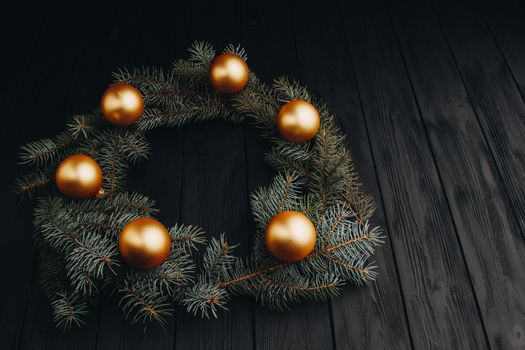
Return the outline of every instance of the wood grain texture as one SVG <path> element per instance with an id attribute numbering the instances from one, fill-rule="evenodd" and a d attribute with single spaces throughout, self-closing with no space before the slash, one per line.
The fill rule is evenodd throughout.
<path id="1" fill-rule="evenodd" d="M 8 49 L 11 54 L 3 54 L 2 61 L 4 68 L 2 82 L 0 85 L 0 102 L 6 111 L 12 110 L 23 92 L 28 88 L 25 84 L 27 81 L 27 74 L 33 66 L 38 56 L 34 50 L 44 39 L 50 16 L 41 16 L 36 11 L 33 13 L 26 14 L 26 25 L 20 27 L 17 35 L 11 35 L 11 22 L 4 20 L 0 21 L 0 39 L 3 44 L 4 50 Z M 0 151 L 6 150 L 3 146 L 8 132 L 8 127 L 3 127 L 0 131 Z M 13 5 L 13 11 L 19 11 L 23 8 L 24 4 L 18 3 Z M 2 126 L 6 125 L 8 120 L 5 117 L 1 122 Z M 37 10 L 43 9 L 40 4 L 35 6 Z"/>
<path id="2" fill-rule="evenodd" d="M 330 0 L 308 5 L 295 0 L 258 2 L 141 2 L 133 0 L 126 3 L 78 4 L 60 7 L 44 3 L 28 10 L 25 3 L 15 4 L 15 11 L 3 13 L 0 29 L 6 62 L 0 85 L 0 100 L 5 116 L 0 122 L 1 194 L 0 218 L 7 226 L 0 236 L 2 270 L 0 274 L 0 348 L 4 349 L 333 349 L 475 348 L 514 349 L 524 348 L 524 262 L 525 227 L 523 118 L 525 114 L 524 5 L 508 0 L 414 1 L 377 0 L 368 2 Z M 347 287 L 342 295 L 328 303 L 304 302 L 283 313 L 266 310 L 248 298 L 236 297 L 218 319 L 206 320 L 190 315 L 180 306 L 165 331 L 154 325 L 145 330 L 124 320 L 114 301 L 103 299 L 84 327 L 64 334 L 53 328 L 48 301 L 43 297 L 35 273 L 35 251 L 32 247 L 31 203 L 10 195 L 13 179 L 24 171 L 17 163 L 18 148 L 28 141 L 56 134 L 72 114 L 92 111 L 116 68 L 150 65 L 168 67 L 173 59 L 187 56 L 186 49 L 193 40 L 208 40 L 220 50 L 228 43 L 241 43 L 248 51 L 250 67 L 266 82 L 283 74 L 299 80 L 328 104 L 346 134 L 366 191 L 373 193 L 379 208 L 372 222 L 385 228 L 388 242 L 375 253 L 380 277 L 370 288 Z M 161 211 L 159 217 L 167 226 L 177 222 L 203 226 L 211 237 L 225 231 L 231 243 L 242 243 L 238 254 L 248 254 L 254 227 L 248 201 L 249 192 L 270 182 L 274 172 L 261 159 L 269 144 L 252 125 L 233 125 L 220 120 L 176 129 L 155 130 L 147 134 L 153 150 L 150 159 L 130 171 L 129 188 L 154 197 Z"/>
<path id="3" fill-rule="evenodd" d="M 290 4 L 277 1 L 269 1 L 264 8 L 249 2 L 244 3 L 242 7 L 242 23 L 243 43 L 248 51 L 250 68 L 254 70 L 260 78 L 269 83 L 284 72 L 292 78 L 298 79 L 297 58 L 293 44 L 295 40 L 291 15 L 275 12 L 275 8 L 281 6 L 285 11 Z M 309 302 L 295 305 L 287 312 L 278 312 L 265 309 L 258 305 L 254 309 L 254 333 L 256 349 L 333 349 L 333 344 L 329 304 L 325 302 Z M 248 169 L 248 182 L 250 192 L 259 187 L 270 183 L 274 173 L 263 160 L 264 154 L 269 148 L 269 142 L 260 136 L 258 130 L 251 125 L 247 130 L 247 138 L 246 142 Z M 250 213 L 250 233 L 255 235 L 255 227 Z"/>
<path id="4" fill-rule="evenodd" d="M 360 104 L 359 98 L 347 48 L 344 42 L 344 34 L 337 6 L 316 6 L 311 8 L 301 7 L 296 0 L 292 7 L 294 30 L 296 37 L 297 54 L 301 75 L 301 81 L 312 89 L 316 96 L 321 96 L 335 115 L 343 132 L 348 135 L 349 146 L 351 150 L 366 191 L 374 194 L 378 208 L 377 213 L 371 221 L 371 225 L 380 225 L 386 229 L 383 206 L 378 187 L 377 178 Z M 358 349 L 384 349 L 388 348 L 403 349 L 411 347 L 404 307 L 400 291 L 390 238 L 386 237 L 386 244 L 376 251 L 374 259 L 378 266 L 379 278 L 370 288 L 350 286 L 342 296 L 332 301 L 333 319 L 337 349 L 353 348 Z"/>
<path id="5" fill-rule="evenodd" d="M 244 143 L 244 126 L 237 124 L 232 124 L 222 120 L 215 120 L 210 122 L 193 124 L 185 127 L 184 154 L 184 169 L 181 214 L 181 222 L 188 224 L 198 224 L 206 230 L 208 237 L 217 236 L 225 231 L 229 244 L 240 244 L 240 248 L 235 250 L 235 254 L 246 254 L 248 247 L 247 217 L 248 209 L 246 175 L 246 159 Z M 219 317 L 208 320 L 183 312 L 178 312 L 175 344 L 176 348 L 207 349 L 247 349 L 252 347 L 252 308 L 250 299 L 236 297 L 232 299 L 228 306 L 229 310 L 219 312 Z M 241 40 L 240 29 L 240 10 L 238 2 L 224 3 L 208 1 L 200 3 L 192 3 L 190 32 L 193 40 L 208 40 L 220 53 L 228 43 L 237 43 Z"/>
<path id="6" fill-rule="evenodd" d="M 474 289 L 491 344 L 495 348 L 518 348 L 525 345 L 525 338 L 520 336 L 525 328 L 525 311 L 522 302 L 525 285 L 525 268 L 521 257 L 525 256 L 525 245 L 519 234 L 520 229 L 509 202 L 497 168 L 490 154 L 490 150 L 468 98 L 455 64 L 448 52 L 447 45 L 429 4 L 412 1 L 403 5 L 389 4 L 390 11 L 428 135 L 466 259 Z M 411 17 L 405 14 L 411 9 Z"/>
<path id="7" fill-rule="evenodd" d="M 182 15 L 173 15 L 164 10 L 161 3 L 155 3 L 153 7 L 132 16 L 124 16 L 115 38 L 118 44 L 110 46 L 118 48 L 117 52 L 107 52 L 107 61 L 113 63 L 104 69 L 101 81 L 106 84 L 99 90 L 102 91 L 111 80 L 110 73 L 118 68 L 131 68 L 139 66 L 160 66 L 168 69 L 173 57 L 185 55 L 185 48 L 171 45 L 172 40 L 186 40 L 186 33 L 180 30 L 188 23 Z M 168 227 L 180 221 L 180 203 L 182 179 L 182 132 L 176 129 L 164 128 L 147 133 L 147 138 L 150 144 L 152 153 L 147 160 L 132 168 L 129 175 L 129 189 L 154 198 L 160 211 L 158 219 Z M 97 344 L 97 349 L 160 349 L 173 348 L 174 340 L 173 331 L 175 322 L 170 318 L 164 330 L 154 323 L 145 330 L 141 324 L 131 326 L 128 321 L 123 322 L 123 315 L 113 300 L 104 299 L 102 312 L 99 318 L 99 326 Z"/>
<path id="8" fill-rule="evenodd" d="M 519 88 L 522 97 L 525 96 L 525 29 L 524 14 L 523 10 L 515 0 L 476 0 L 472 2 L 472 11 L 481 11 L 481 16 L 488 28 L 490 33 L 503 57 Z"/>
<path id="9" fill-rule="evenodd" d="M 522 230 L 525 228 L 525 155 L 524 147 L 525 143 L 523 136 L 525 132 L 525 105 L 505 61 L 497 47 L 481 14 L 471 2 L 461 1 L 440 1 L 438 6 L 434 6 L 452 51 L 472 105 L 477 115 L 496 162 Z M 479 57 L 482 52 L 483 60 Z"/>
<path id="10" fill-rule="evenodd" d="M 103 39 L 86 32 L 81 27 L 77 30 L 68 32 L 60 46 L 63 53 L 56 60 L 56 66 L 52 72 L 62 72 L 51 78 L 52 85 L 49 87 L 50 101 L 54 106 L 58 103 L 52 99 L 62 95 L 68 99 L 64 102 L 65 114 L 60 114 L 61 118 L 56 118 L 55 122 L 59 131 L 63 126 L 63 120 L 74 114 L 77 108 L 84 111 L 90 110 L 90 98 L 93 94 L 93 77 L 97 66 L 100 61 L 100 51 L 91 49 L 92 39 L 98 40 Z M 88 346 L 95 347 L 97 338 L 97 322 L 98 313 L 94 312 L 87 316 L 85 329 L 79 330 L 66 334 L 58 330 L 49 320 L 50 309 L 48 300 L 40 288 L 40 277 L 35 268 L 34 269 L 30 301 L 25 312 L 25 318 L 23 332 L 21 338 L 21 348 L 68 349 L 75 346 L 80 341 Z M 72 40 L 73 37 L 81 40 Z M 62 90 L 62 94 L 56 93 Z"/>
<path id="11" fill-rule="evenodd" d="M 483 22 L 485 22 L 496 47 L 500 52 L 505 63 L 520 93 L 522 100 L 525 100 L 525 16 L 524 12 L 516 1 L 510 0 L 497 1 L 487 0 L 480 0 L 472 3 L 472 11 L 480 10 L 482 19 L 481 17 L 475 24 L 483 28 Z M 524 215 L 522 203 L 518 197 L 522 196 L 524 188 L 523 181 L 519 181 L 525 179 L 525 175 L 522 173 L 516 174 L 512 172 L 510 176 L 518 176 L 518 183 L 522 185 L 518 188 L 510 187 L 513 185 L 508 183 L 510 194 L 516 204 L 514 205 L 515 209 L 515 214 L 519 219 L 523 236 L 525 237 Z M 490 40 L 486 31 L 481 31 L 484 35 L 485 40 Z M 517 159 L 522 162 L 524 158 L 520 157 Z M 502 169 L 503 174 L 507 172 L 507 169 Z M 494 46 L 492 45 L 491 51 L 494 51 Z M 523 121 L 523 114 L 520 115 Z M 519 143 L 515 146 L 519 147 Z"/>
<path id="12" fill-rule="evenodd" d="M 5 266 L 16 266 L 16 268 L 3 269 L 1 277 L 4 284 L 16 286 L 12 289 L 3 289 L 0 295 L 2 320 L 0 327 L 0 340 L 3 348 L 12 348 L 19 344 L 28 327 L 32 326 L 32 320 L 40 317 L 34 313 L 41 296 L 40 289 L 35 289 L 31 278 L 36 278 L 34 271 L 35 252 L 32 244 L 31 203 L 26 202 L 21 205 L 19 200 L 12 194 L 12 186 L 14 179 L 22 170 L 17 164 L 18 148 L 26 142 L 46 136 L 51 136 L 63 128 L 62 116 L 67 115 L 73 106 L 72 102 L 74 94 L 69 88 L 76 84 L 79 59 L 69 60 L 66 54 L 69 47 L 66 44 L 69 38 L 62 26 L 55 23 L 56 17 L 49 16 L 37 45 L 31 49 L 31 54 L 35 55 L 34 59 L 30 59 L 31 65 L 24 77 L 20 93 L 17 97 L 18 102 L 13 102 L 10 114 L 16 114 L 17 118 L 8 118 L 6 129 L 12 131 L 6 135 L 6 142 L 2 149 L 2 158 L 6 165 L 2 174 L 2 191 L 4 195 L 2 206 L 2 219 L 6 221 L 7 227 L 2 236 L 2 246 L 4 251 L 1 262 Z M 34 118 L 41 115 L 43 109 L 48 110 L 55 110 L 55 115 L 61 117 Z M 46 338 L 46 333 L 37 327 L 38 336 Z M 73 50 L 81 51 L 86 47 L 77 45 Z M 50 324 L 47 317 L 44 327 Z M 42 136 L 42 130 L 50 133 Z M 44 312 L 48 315 L 48 309 L 44 307 Z"/>
<path id="13" fill-rule="evenodd" d="M 384 8 L 374 0 L 365 4 L 353 5 L 342 3 L 345 29 L 377 169 L 385 207 L 389 231 L 399 269 L 413 341 L 416 348 L 465 348 L 479 349 L 487 347 L 483 326 L 480 321 L 476 303 L 448 207 L 433 158 L 402 61 Z"/>

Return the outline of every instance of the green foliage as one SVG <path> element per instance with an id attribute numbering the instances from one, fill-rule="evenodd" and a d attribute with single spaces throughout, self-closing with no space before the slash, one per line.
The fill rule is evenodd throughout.
<path id="1" fill-rule="evenodd" d="M 252 71 L 247 86 L 237 95 L 220 95 L 209 86 L 207 73 L 216 52 L 210 44 L 197 41 L 190 49 L 190 58 L 176 61 L 168 71 L 152 68 L 121 70 L 113 74 L 116 82 L 131 84 L 140 90 L 145 100 L 145 111 L 139 122 L 131 127 L 114 127 L 105 121 L 99 111 L 73 117 L 58 136 L 32 142 L 22 147 L 20 160 L 32 170 L 15 184 L 17 193 L 39 197 L 34 215 L 42 285 L 51 303 L 56 325 L 64 329 L 81 324 L 91 305 L 101 293 L 113 297 L 127 318 L 134 322 L 147 323 L 153 319 L 163 325 L 172 313 L 174 302 L 184 305 L 188 312 L 206 317 L 217 316 L 234 294 L 251 295 L 264 306 L 283 310 L 304 299 L 326 299 L 338 294 L 345 283 L 368 284 L 378 275 L 369 260 L 382 240 L 381 230 L 367 223 L 375 208 L 372 198 L 363 193 L 345 139 L 325 105 L 314 100 L 305 88 L 283 77 L 275 80 L 271 86 L 261 82 Z M 130 165 L 148 157 L 150 148 L 144 133 L 154 128 L 166 126 L 180 127 L 189 123 L 219 118 L 237 122 L 247 119 L 256 125 L 273 145 L 265 158 L 278 172 L 271 184 L 255 191 L 250 197 L 256 231 L 252 253 L 245 258 L 234 255 L 235 245 L 229 244 L 224 234 L 210 240 L 201 256 L 195 252 L 206 243 L 202 228 L 177 224 L 169 229 L 172 245 L 168 259 L 158 267 L 144 271 L 131 268 L 121 261 L 117 246 L 117 237 L 124 225 L 134 218 L 157 215 L 154 201 L 144 195 L 126 192 L 126 175 Z M 291 263 L 280 261 L 269 254 L 264 243 L 265 226 L 273 216 L 285 210 L 304 212 L 316 225 L 317 239 L 315 250 L 302 261 Z M 54 171 L 61 160 L 74 153 L 90 154 L 100 165 L 104 175 L 104 197 L 79 200 L 64 199 L 54 188 Z M 294 143 L 279 137 L 276 126 L 276 116 L 281 105 L 296 98 L 312 102 L 320 113 L 321 125 L 316 137 L 307 143 Z M 224 51 L 248 59 L 242 47 L 230 45 Z"/>
<path id="2" fill-rule="evenodd" d="M 65 265 L 63 259 L 52 250 L 40 243 L 39 248 L 39 273 L 43 290 L 46 295 L 49 299 L 53 313 L 53 319 L 58 328 L 65 330 L 70 328 L 73 324 L 80 326 L 83 322 L 83 318 L 88 312 L 88 303 L 86 298 L 81 294 L 75 292 L 68 286 Z"/>

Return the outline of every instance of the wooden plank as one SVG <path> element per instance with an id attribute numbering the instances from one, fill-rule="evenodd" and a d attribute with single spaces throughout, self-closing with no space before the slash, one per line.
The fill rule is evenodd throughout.
<path id="1" fill-rule="evenodd" d="M 63 42 L 64 50 L 56 60 L 59 67 L 73 67 L 74 80 L 71 85 L 65 89 L 69 98 L 67 115 L 56 119 L 62 124 L 59 128 L 63 128 L 64 120 L 74 114 L 91 111 L 95 100 L 97 104 L 100 97 L 100 91 L 92 87 L 103 70 L 105 62 L 101 62 L 102 58 L 103 44 L 112 34 L 114 27 L 107 16 L 99 16 L 93 25 L 99 24 L 105 31 L 94 31 L 87 27 L 75 26 L 67 20 L 60 22 L 60 31 L 53 33 L 58 36 L 61 31 L 67 34 Z M 79 329 L 75 328 L 68 332 L 63 332 L 55 328 L 48 300 L 41 290 L 39 276 L 35 274 L 33 282 L 32 292 L 26 315 L 21 347 L 26 348 L 64 349 L 79 348 L 92 348 L 96 347 L 98 325 L 97 320 L 99 315 L 97 310 L 93 310 L 86 320 L 86 324 Z M 69 77 L 57 71 L 57 83 L 62 84 Z M 87 17 L 91 14 L 87 11 L 82 14 Z M 74 21 L 83 21 L 78 16 Z"/>
<path id="2" fill-rule="evenodd" d="M 293 5 L 293 19 L 298 59 L 302 80 L 322 97 L 336 116 L 341 129 L 348 135 L 349 145 L 366 190 L 374 195 L 378 208 L 376 216 L 370 221 L 372 225 L 380 225 L 386 229 L 387 225 L 372 156 L 369 139 L 365 127 L 356 84 L 351 67 L 341 22 L 336 3 L 321 4 L 313 8 L 301 7 L 296 0 Z M 387 237 L 386 244 L 377 250 L 374 259 L 378 265 L 379 279 L 370 287 L 349 287 L 341 297 L 332 301 L 333 318 L 337 348 L 374 349 L 382 348 L 403 349 L 411 347 L 407 321 L 391 245 Z"/>
<path id="3" fill-rule="evenodd" d="M 185 126 L 183 183 L 181 213 L 183 223 L 199 225 L 206 230 L 209 237 L 225 232 L 228 242 L 241 244 L 235 254 L 246 254 L 247 244 L 247 231 L 246 218 L 248 207 L 246 187 L 246 159 L 244 145 L 244 126 L 227 123 L 222 119 Z M 229 310 L 219 313 L 219 318 L 207 320 L 184 312 L 183 308 L 177 313 L 175 341 L 175 348 L 206 349 L 247 349 L 252 347 L 252 307 L 249 299 L 236 297 L 229 302 Z M 238 43 L 240 36 L 240 22 L 239 3 L 219 3 L 212 1 L 206 1 L 201 3 L 193 2 L 191 12 L 191 26 L 190 31 L 192 39 L 209 41 L 219 52 L 229 43 Z"/>
<path id="4" fill-rule="evenodd" d="M 525 16 L 522 9 L 516 0 L 478 0 L 472 1 L 474 10 L 478 7 L 482 14 L 482 18 L 487 24 L 489 31 L 508 66 L 517 84 L 522 97 L 525 95 Z"/>
<path id="5" fill-rule="evenodd" d="M 413 98 L 412 92 L 386 12 L 376 1 L 356 4 L 341 3 L 344 26 L 361 101 L 384 202 L 389 233 L 398 266 L 414 348 L 442 348 L 481 349 L 487 347 L 486 338 L 454 226 L 421 119 Z"/>
<path id="6" fill-rule="evenodd" d="M 525 133 L 525 104 L 522 99 L 506 63 L 495 43 L 479 11 L 470 4 L 463 1 L 439 1 L 434 7 L 457 65 L 470 100 L 478 118 L 497 166 L 523 233 L 525 232 L 525 141 L 523 137 Z"/>
<path id="7" fill-rule="evenodd" d="M 184 18 L 184 10 L 180 13 L 173 13 L 166 8 L 166 4 L 156 3 L 141 14 L 140 19 L 128 18 L 120 30 L 120 36 L 112 47 L 120 48 L 115 58 L 109 51 L 106 59 L 114 65 L 100 81 L 107 85 L 110 71 L 123 67 L 130 68 L 150 65 L 167 69 L 174 58 L 185 54 L 186 35 L 185 28 L 189 23 Z M 179 219 L 182 161 L 182 131 L 165 128 L 148 132 L 147 136 L 152 152 L 146 161 L 130 169 L 128 189 L 148 195 L 155 200 L 160 211 L 158 219 L 168 227 L 176 223 Z M 97 349 L 128 349 L 132 348 L 159 349 L 173 348 L 174 318 L 169 319 L 165 330 L 155 324 L 149 324 L 145 330 L 142 325 L 132 325 L 123 319 L 123 313 L 117 309 L 113 300 L 104 300 L 103 304 L 104 308 L 99 320 Z M 135 30 L 138 22 L 143 23 Z"/>
<path id="8" fill-rule="evenodd" d="M 284 74 L 292 78 L 299 79 L 295 51 L 293 46 L 294 38 L 290 16 L 274 11 L 283 4 L 276 1 L 270 1 L 263 8 L 252 3 L 245 3 L 242 9 L 243 27 L 243 38 L 249 57 L 249 65 L 261 79 L 271 83 L 272 79 Z M 254 310 L 254 326 L 255 348 L 260 349 L 332 349 L 333 345 L 329 304 L 325 302 L 303 302 L 282 313 L 269 310 L 257 305 Z M 247 128 L 247 138 L 246 142 L 248 174 L 248 184 L 250 192 L 261 186 L 271 183 L 274 173 L 264 161 L 264 154 L 269 148 L 269 142 L 260 136 L 258 130 L 250 124 Z M 256 228 L 249 212 L 250 232 L 254 236 Z"/>
<path id="9" fill-rule="evenodd" d="M 525 253 L 525 244 L 519 234 L 520 229 L 507 198 L 506 192 L 477 119 L 438 23 L 429 4 L 412 1 L 402 5 L 393 4 L 389 7 L 418 103 L 456 226 L 485 326 L 492 348 L 518 348 L 525 345 L 525 340 L 520 335 L 520 329 L 525 329 L 525 304 L 523 292 L 525 288 L 525 268 L 523 264 Z"/>
<path id="10" fill-rule="evenodd" d="M 64 91 L 64 83 L 69 85 L 74 78 L 72 72 L 74 65 L 69 65 L 61 59 L 66 49 L 63 45 L 65 39 L 64 35 L 57 35 L 59 28 L 49 23 L 42 31 L 42 36 L 37 45 L 29 49 L 35 56 L 30 62 L 21 84 L 23 88 L 11 105 L 13 109 L 7 113 L 11 116 L 4 127 L 10 131 L 7 135 L 1 151 L 2 162 L 7 165 L 2 170 L 2 184 L 5 195 L 2 202 L 2 219 L 6 224 L 5 235 L 2 235 L 2 263 L 13 268 L 2 270 L 1 279 L 6 286 L 0 293 L 1 306 L 0 342 L 2 348 L 12 348 L 18 346 L 22 332 L 26 307 L 32 292 L 32 280 L 35 252 L 33 246 L 32 208 L 35 204 L 30 201 L 20 202 L 20 199 L 15 197 L 11 189 L 15 179 L 24 170 L 17 164 L 19 147 L 32 140 L 52 135 L 62 128 L 62 120 L 59 116 L 54 118 L 49 115 L 62 116 L 67 114 L 70 107 L 71 95 Z M 64 63 L 63 69 L 60 63 Z"/>
<path id="11" fill-rule="evenodd" d="M 521 11 L 521 12 L 525 13 L 525 1 L 523 0 L 516 0 L 517 4 L 518 4 Z"/>
<path id="12" fill-rule="evenodd" d="M 46 5 L 35 4 L 35 11 L 27 12 L 22 11 L 21 7 L 26 6 L 26 4 L 20 3 L 15 3 L 10 6 L 11 13 L 3 17 L 0 23 L 0 38 L 3 48 L 3 65 L 5 68 L 3 74 L 2 83 L 0 86 L 0 102 L 6 110 L 12 110 L 14 103 L 18 102 L 17 97 L 27 88 L 23 83 L 27 84 L 26 77 L 30 67 L 36 59 L 34 49 L 42 39 L 49 18 L 48 13 L 42 11 L 41 7 Z M 3 148 L 5 137 L 8 132 L 8 128 L 4 126 L 0 132 L 0 149 Z M 17 35 L 12 35 L 12 27 L 17 26 Z M 1 125 L 6 126 L 8 118 L 4 118 Z M 25 22 L 23 26 L 19 25 L 21 21 Z"/>
<path id="13" fill-rule="evenodd" d="M 14 180 L 21 170 L 18 164 L 18 152 L 20 145 L 25 141 L 16 139 L 22 137 L 12 131 L 31 123 L 27 119 L 19 117 L 23 113 L 27 113 L 27 100 L 34 97 L 39 84 L 47 72 L 47 60 L 43 60 L 34 52 L 40 52 L 43 56 L 52 49 L 57 50 L 56 46 L 51 46 L 55 37 L 50 35 L 49 23 L 52 19 L 44 14 L 38 37 L 32 42 L 27 44 L 26 48 L 28 57 L 24 60 L 13 53 L 9 60 L 13 65 L 9 70 L 17 73 L 8 74 L 1 93 L 4 103 L 6 117 L 15 115 L 19 118 L 3 118 L 0 133 L 0 157 L 4 165 L 0 177 L 0 188 L 1 192 L 9 195 L 3 197 L 0 208 L 0 219 L 3 220 L 14 214 L 13 209 L 18 208 L 17 204 L 21 201 L 13 195 L 13 184 Z M 11 237 L 8 233 L 0 236 L 0 245 L 4 246 Z M 16 51 L 14 44 L 6 49 Z M 31 30 L 36 29 L 37 25 L 28 27 Z"/>

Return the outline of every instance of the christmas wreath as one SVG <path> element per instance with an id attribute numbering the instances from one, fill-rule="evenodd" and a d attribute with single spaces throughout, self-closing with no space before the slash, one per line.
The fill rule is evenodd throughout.
<path id="1" fill-rule="evenodd" d="M 281 311 L 304 299 L 325 299 L 337 295 L 344 283 L 368 284 L 378 275 L 368 260 L 382 240 L 381 229 L 369 225 L 368 220 L 375 210 L 372 198 L 363 193 L 344 137 L 324 104 L 316 102 L 306 89 L 285 78 L 276 79 L 272 86 L 265 85 L 247 68 L 245 51 L 239 47 L 229 46 L 218 56 L 208 43 L 197 42 L 190 49 L 190 59 L 176 61 L 168 72 L 150 68 L 120 71 L 114 74 L 115 82 L 103 94 L 100 108 L 91 114 L 74 116 L 58 136 L 29 143 L 22 148 L 21 162 L 32 167 L 33 171 L 18 179 L 16 186 L 19 193 L 37 197 L 34 220 L 42 286 L 50 301 L 56 326 L 67 329 L 74 324 L 80 325 L 89 308 L 101 293 L 115 298 L 126 317 L 135 322 L 159 321 L 162 325 L 172 312 L 174 304 L 182 304 L 190 313 L 217 317 L 218 308 L 225 308 L 231 296 L 237 294 L 251 295 L 264 306 Z M 205 241 L 201 227 L 178 224 L 168 229 L 154 218 L 157 211 L 153 200 L 144 195 L 127 191 L 125 181 L 129 164 L 148 157 L 149 149 L 145 135 L 148 130 L 164 126 L 178 126 L 220 117 L 236 123 L 247 119 L 256 124 L 273 145 L 265 158 L 278 171 L 272 183 L 251 193 L 251 205 L 258 232 L 252 252 L 248 257 L 238 257 L 224 235 Z"/>

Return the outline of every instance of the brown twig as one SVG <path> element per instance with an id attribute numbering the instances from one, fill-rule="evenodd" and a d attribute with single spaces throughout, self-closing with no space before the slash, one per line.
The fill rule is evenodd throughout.
<path id="1" fill-rule="evenodd" d="M 331 282 L 327 284 L 325 284 L 309 287 L 301 287 L 290 284 L 286 284 L 278 282 L 266 276 L 262 278 L 275 285 L 277 285 L 284 288 L 293 289 L 301 291 L 310 291 L 324 289 L 332 287 L 338 284 L 336 283 L 338 282 Z"/>
<path id="2" fill-rule="evenodd" d="M 51 179 L 49 178 L 35 183 L 29 184 L 24 185 L 20 186 L 21 191 L 29 191 L 39 187 L 45 186 L 47 184 L 51 182 Z"/>
<path id="3" fill-rule="evenodd" d="M 225 108 L 224 104 L 215 104 L 213 105 L 209 105 L 195 106 L 174 112 L 158 115 L 145 115 L 140 119 L 145 120 L 153 120 L 162 119 L 168 117 L 172 117 L 177 116 L 193 111 L 197 111 L 212 108 L 225 109 Z"/>

